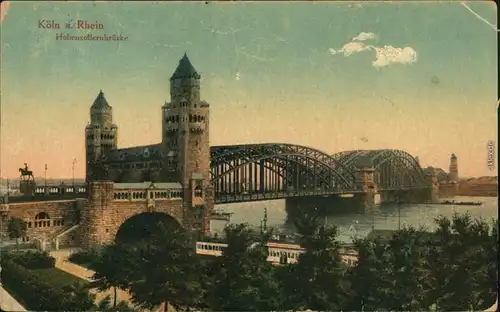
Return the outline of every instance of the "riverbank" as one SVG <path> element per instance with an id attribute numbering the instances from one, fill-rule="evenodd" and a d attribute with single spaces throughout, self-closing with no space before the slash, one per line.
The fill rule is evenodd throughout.
<path id="1" fill-rule="evenodd" d="M 480 177 L 478 178 L 471 178 L 467 180 L 460 181 L 458 187 L 458 196 L 479 197 L 498 197 L 498 177 Z"/>

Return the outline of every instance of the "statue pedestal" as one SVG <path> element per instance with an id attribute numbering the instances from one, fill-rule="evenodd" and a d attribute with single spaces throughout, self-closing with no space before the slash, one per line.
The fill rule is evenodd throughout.
<path id="1" fill-rule="evenodd" d="M 35 192 L 36 184 L 34 180 L 21 180 L 20 183 L 20 192 L 24 195 L 33 195 Z"/>

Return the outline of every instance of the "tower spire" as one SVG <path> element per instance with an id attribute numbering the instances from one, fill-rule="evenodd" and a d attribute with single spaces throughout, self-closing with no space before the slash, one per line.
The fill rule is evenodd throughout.
<path id="1" fill-rule="evenodd" d="M 102 90 L 102 88 L 99 92 L 92 105 L 93 108 L 106 108 L 110 107 L 110 106 L 106 99 Z"/>
<path id="2" fill-rule="evenodd" d="M 183 56 L 179 61 L 179 63 L 174 73 L 170 79 L 173 80 L 173 79 L 186 78 L 191 78 L 200 79 L 200 76 L 195 69 L 191 63 L 188 57 L 186 51 Z"/>

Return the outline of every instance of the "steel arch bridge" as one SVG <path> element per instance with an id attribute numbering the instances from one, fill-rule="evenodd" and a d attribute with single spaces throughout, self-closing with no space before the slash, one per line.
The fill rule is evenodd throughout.
<path id="1" fill-rule="evenodd" d="M 421 189 L 430 188 L 431 184 L 428 179 L 425 173 L 418 162 L 413 156 L 406 152 L 401 150 L 383 149 L 378 150 L 358 150 L 342 152 L 332 155 L 332 157 L 341 163 L 350 170 L 354 170 L 358 161 L 369 161 L 375 170 L 374 175 L 374 182 L 380 191 L 415 189 Z"/>
<path id="2" fill-rule="evenodd" d="M 298 145 L 281 143 L 269 143 L 265 144 L 254 144 L 211 147 L 211 178 L 214 189 L 217 204 L 236 202 L 242 202 L 306 196 L 342 194 L 352 194 L 362 192 L 355 184 L 355 169 L 358 159 L 368 158 L 372 161 L 375 171 L 374 178 L 379 190 L 392 190 L 416 188 L 426 188 L 428 184 L 423 171 L 413 157 L 404 151 L 390 150 L 358 151 L 343 152 L 332 156 L 313 148 Z"/>

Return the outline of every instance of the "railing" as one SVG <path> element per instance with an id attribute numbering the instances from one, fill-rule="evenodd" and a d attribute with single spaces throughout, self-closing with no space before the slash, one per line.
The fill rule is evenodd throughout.
<path id="1" fill-rule="evenodd" d="M 177 200 L 182 199 L 183 194 L 181 190 L 140 190 L 142 191 L 132 189 L 128 190 L 124 189 L 122 190 L 115 190 L 113 196 L 114 200 L 121 201 L 139 201 L 148 199 L 163 200 Z"/>
<path id="2" fill-rule="evenodd" d="M 333 189 L 325 189 L 283 190 L 279 191 L 267 190 L 263 192 L 256 191 L 254 192 L 230 192 L 224 193 L 215 191 L 216 204 L 234 203 L 239 202 L 258 201 L 282 199 L 295 197 L 312 196 L 342 195 L 351 194 L 364 193 L 367 191 L 358 189 L 354 190 L 343 190 L 335 188 Z M 377 189 L 377 193 L 392 191 L 407 191 L 424 189 L 427 187 L 421 186 L 409 186 L 407 187 L 395 188 Z"/>
<path id="3" fill-rule="evenodd" d="M 70 226 L 63 229 L 55 234 L 53 238 L 60 238 L 65 235 L 73 231 L 79 227 L 81 225 L 77 224 L 74 224 Z"/>
<path id="4" fill-rule="evenodd" d="M 21 203 L 29 202 L 46 201 L 52 201 L 75 200 L 78 198 L 86 198 L 86 196 L 78 195 L 76 196 L 72 194 L 59 195 L 57 194 L 55 195 L 46 195 L 24 196 L 16 196 L 8 197 L 7 201 L 5 198 L 0 198 L 0 204 L 2 204 L 6 203 L 5 200 L 8 204 Z"/>

